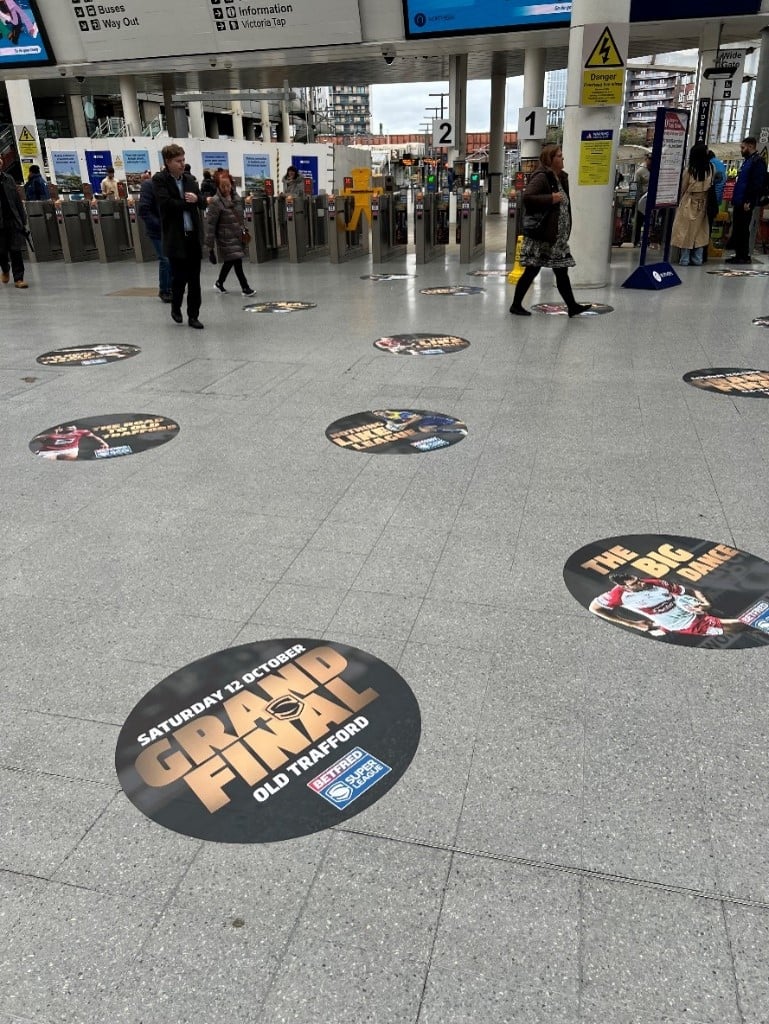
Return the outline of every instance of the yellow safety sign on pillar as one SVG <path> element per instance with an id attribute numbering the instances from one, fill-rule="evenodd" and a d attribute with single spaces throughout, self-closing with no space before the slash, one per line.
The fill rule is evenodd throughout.
<path id="1" fill-rule="evenodd" d="M 628 24 L 604 25 L 598 24 L 583 26 L 583 72 L 581 96 L 581 106 L 609 106 L 622 104 L 629 29 Z"/>
<path id="2" fill-rule="evenodd" d="M 17 139 L 17 146 L 20 157 L 34 157 L 39 153 L 37 140 L 32 131 L 27 126 L 23 126 L 18 130 Z"/>

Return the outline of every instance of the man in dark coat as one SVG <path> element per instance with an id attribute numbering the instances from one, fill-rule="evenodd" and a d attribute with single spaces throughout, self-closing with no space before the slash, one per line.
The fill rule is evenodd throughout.
<path id="1" fill-rule="evenodd" d="M 25 289 L 29 286 L 24 280 L 24 265 L 22 252 L 27 232 L 25 210 L 19 197 L 15 181 L 4 172 L 0 171 L 0 281 L 5 284 L 10 280 L 10 271 L 12 271 L 15 288 Z"/>
<path id="2" fill-rule="evenodd" d="M 163 253 L 161 235 L 161 223 L 151 175 L 148 170 L 142 177 L 138 207 L 138 216 L 143 222 L 148 236 L 159 258 L 159 298 L 166 303 L 172 303 L 171 282 L 171 272 L 169 260 Z"/>
<path id="3" fill-rule="evenodd" d="M 165 168 L 153 176 L 152 182 L 160 216 L 163 254 L 168 258 L 171 269 L 171 317 L 177 323 L 182 323 L 183 319 L 181 307 L 185 290 L 187 290 L 187 313 L 189 326 L 200 330 L 204 326 L 198 318 L 201 304 L 201 289 L 200 282 L 202 238 L 200 210 L 205 208 L 205 199 L 201 198 L 197 181 L 193 176 L 185 172 L 185 152 L 178 144 L 169 144 L 162 149 Z"/>
<path id="4" fill-rule="evenodd" d="M 767 175 L 767 167 L 760 155 L 756 152 L 757 142 L 753 136 L 744 139 L 740 145 L 741 152 L 744 159 L 739 171 L 733 194 L 732 227 L 732 241 L 736 255 L 723 262 L 738 264 L 751 264 L 750 249 L 750 226 L 753 212 L 765 187 Z"/>

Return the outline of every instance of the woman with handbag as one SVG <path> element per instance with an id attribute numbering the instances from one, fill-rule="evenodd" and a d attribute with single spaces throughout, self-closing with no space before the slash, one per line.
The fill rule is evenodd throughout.
<path id="1" fill-rule="evenodd" d="M 683 173 L 681 197 L 674 219 L 670 243 L 680 249 L 679 266 L 702 266 L 704 250 L 708 243 L 710 234 L 709 207 L 708 199 L 714 176 L 706 144 L 700 141 L 691 147 L 687 167 Z M 717 197 L 713 188 L 712 201 Z"/>
<path id="2" fill-rule="evenodd" d="M 244 274 L 243 261 L 246 246 L 251 239 L 245 227 L 243 198 L 236 193 L 229 171 L 218 171 L 214 178 L 217 189 L 208 206 L 205 219 L 205 245 L 209 250 L 209 259 L 212 264 L 217 264 L 217 254 L 222 264 L 214 288 L 221 293 L 226 293 L 225 282 L 230 270 L 234 270 L 241 287 L 243 295 L 250 296 L 254 294 Z M 215 242 L 217 252 L 213 252 Z"/>
<path id="3" fill-rule="evenodd" d="M 540 157 L 540 166 L 534 171 L 524 192 L 522 232 L 524 237 L 520 260 L 525 269 L 516 286 L 510 313 L 520 316 L 532 315 L 522 306 L 523 298 L 543 266 L 553 270 L 558 290 L 566 304 L 569 317 L 574 317 L 589 310 L 592 306 L 579 304 L 574 297 L 567 270 L 576 264 L 569 250 L 568 243 L 571 228 L 568 177 L 563 170 L 563 155 L 560 145 L 548 144 L 543 147 Z"/>

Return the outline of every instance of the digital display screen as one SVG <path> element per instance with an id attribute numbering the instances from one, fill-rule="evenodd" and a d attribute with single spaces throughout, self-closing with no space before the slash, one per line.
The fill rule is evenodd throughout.
<path id="1" fill-rule="evenodd" d="M 54 64 L 55 60 L 34 0 L 0 0 L 0 69 L 22 68 Z"/>
<path id="2" fill-rule="evenodd" d="M 540 28 L 556 26 L 568 26 L 570 22 L 572 3 L 566 0 L 559 2 L 526 2 L 522 0 L 403 0 L 407 38 Z"/>

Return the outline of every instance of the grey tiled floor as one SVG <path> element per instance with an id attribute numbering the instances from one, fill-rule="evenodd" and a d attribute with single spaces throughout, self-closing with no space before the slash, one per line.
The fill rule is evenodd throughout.
<path id="1" fill-rule="evenodd" d="M 765 649 L 705 652 L 644 642 L 589 616 L 566 592 L 560 572 L 569 554 L 591 540 L 628 533 L 660 532 L 712 538 L 769 559 L 766 523 L 769 401 L 728 399 L 688 388 L 681 374 L 706 365 L 769 368 L 769 334 L 750 320 L 769 311 L 765 278 L 730 280 L 687 268 L 683 286 L 663 294 L 621 290 L 634 253 L 614 251 L 611 287 L 581 295 L 616 307 L 602 318 L 509 317 L 510 288 L 503 279 L 470 279 L 455 259 L 408 269 L 418 277 L 395 283 L 363 282 L 368 263 L 253 266 L 249 273 L 259 298 L 312 300 L 317 310 L 286 316 L 245 314 L 239 294 L 215 295 L 206 265 L 202 333 L 174 325 L 157 299 L 110 297 L 114 289 L 155 284 L 154 265 L 31 266 L 28 293 L 2 288 L 0 354 L 3 608 L 0 893 L 0 1024 L 289 1024 L 767 1024 L 769 1020 L 769 666 Z M 119 728 L 136 701 L 171 670 L 233 644 L 280 636 L 323 636 L 366 649 L 397 668 L 417 695 L 424 719 L 421 745 L 408 772 L 382 800 L 337 829 L 271 846 L 226 846 L 187 839 L 144 819 L 120 792 L 112 760 Z M 162 413 L 182 425 L 174 442 L 134 458 L 73 465 L 35 460 L 26 445 L 39 430 L 71 418 L 125 411 Z M 466 420 L 470 435 L 451 449 L 411 459 L 378 458 L 334 448 L 323 435 L 327 424 L 354 411 L 394 407 L 428 407 Z M 137 358 L 101 367 L 50 369 L 34 362 L 47 349 L 106 340 L 140 344 Z M 409 330 L 460 334 L 472 345 L 451 357 L 391 357 L 372 348 L 375 337 Z M 421 296 L 418 288 L 445 283 L 481 284 L 484 294 L 456 299 Z M 530 299 L 558 299 L 547 271 Z M 492 244 L 484 266 L 504 265 Z"/>

